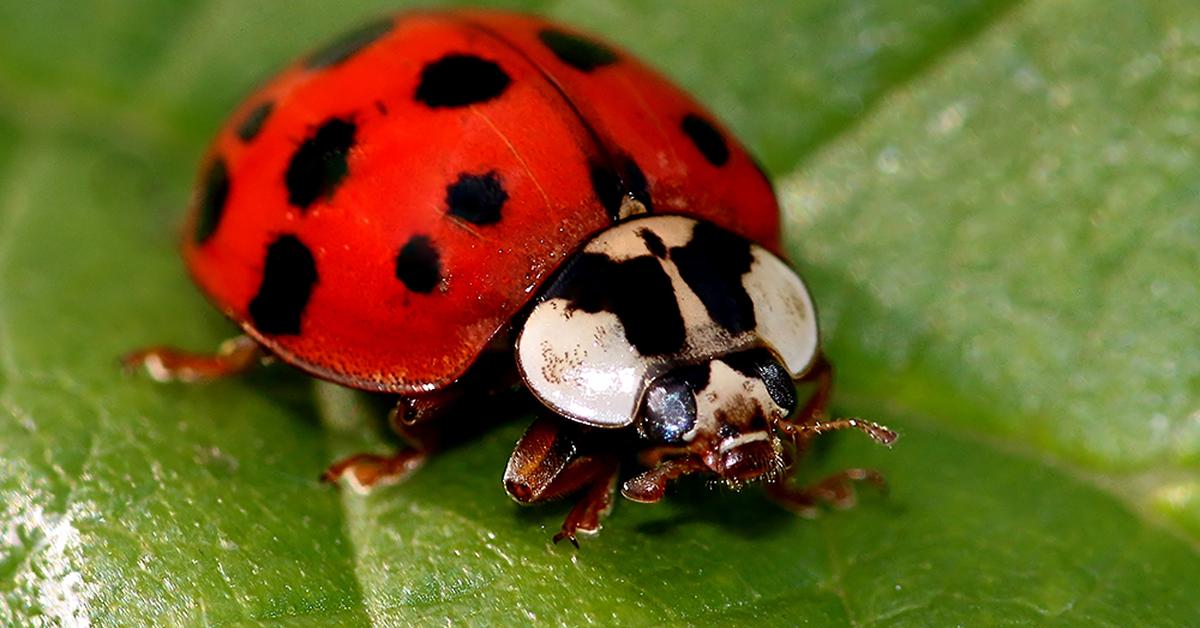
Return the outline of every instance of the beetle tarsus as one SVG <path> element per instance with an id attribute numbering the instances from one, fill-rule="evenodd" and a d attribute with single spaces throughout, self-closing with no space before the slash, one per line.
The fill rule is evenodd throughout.
<path id="1" fill-rule="evenodd" d="M 577 549 L 581 548 L 579 542 L 574 534 L 570 534 L 564 531 L 561 531 L 553 536 L 553 542 L 557 545 L 561 541 L 566 539 Z"/>
<path id="2" fill-rule="evenodd" d="M 798 488 L 791 485 L 788 477 L 765 485 L 767 492 L 777 503 L 806 517 L 812 518 L 819 514 L 821 505 L 827 505 L 837 509 L 846 509 L 855 505 L 856 501 L 855 483 L 865 482 L 876 487 L 885 496 L 888 490 L 885 478 L 879 471 L 872 469 L 850 468 L 828 476 L 814 483 Z"/>
<path id="3" fill-rule="evenodd" d="M 161 382 L 179 381 L 184 382 L 208 381 L 242 373 L 255 366 L 263 354 L 258 342 L 244 335 L 225 340 L 213 354 L 197 353 L 164 346 L 155 346 L 133 351 L 121 357 L 119 362 L 128 374 L 143 368 L 152 379 Z"/>
<path id="4" fill-rule="evenodd" d="M 427 452 L 414 449 L 406 449 L 388 457 L 372 454 L 357 454 L 335 462 L 321 476 L 321 482 L 334 483 L 344 477 L 355 492 L 366 493 L 378 487 L 397 483 L 405 479 L 425 462 L 428 457 Z"/>

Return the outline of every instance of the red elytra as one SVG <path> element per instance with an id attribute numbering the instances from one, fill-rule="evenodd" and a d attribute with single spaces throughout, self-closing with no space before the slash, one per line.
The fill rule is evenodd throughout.
<path id="1" fill-rule="evenodd" d="M 779 252 L 779 212 L 771 186 L 746 150 L 695 100 L 628 54 L 585 34 L 529 16 L 479 11 L 404 14 L 372 25 L 289 67 L 242 105 L 217 136 L 201 176 L 201 193 L 190 215 L 184 253 L 190 270 L 207 295 L 251 336 L 286 361 L 320 377 L 355 388 L 404 394 L 437 389 L 459 378 L 533 296 L 549 274 L 589 236 L 613 224 L 622 198 L 635 198 L 653 212 L 684 214 L 708 220 Z M 457 198 L 467 206 L 454 208 L 456 183 L 466 181 Z"/>

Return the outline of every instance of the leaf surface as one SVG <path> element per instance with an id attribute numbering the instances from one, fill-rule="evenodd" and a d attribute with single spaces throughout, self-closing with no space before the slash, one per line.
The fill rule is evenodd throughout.
<path id="1" fill-rule="evenodd" d="M 159 4 L 98 0 L 87 3 L 0 4 L 0 556 L 0 623 L 234 623 L 274 620 L 297 624 L 582 622 L 948 625 L 952 624 L 1193 625 L 1200 619 L 1200 424 L 1199 291 L 1200 177 L 1194 146 L 1200 105 L 1200 9 L 1188 2 L 902 2 L 895 0 L 657 3 L 568 0 L 504 4 L 566 19 L 626 45 L 692 89 L 736 128 L 779 177 L 791 256 L 813 287 L 840 380 L 834 411 L 888 422 L 904 435 L 891 451 L 852 435 L 830 436 L 802 468 L 806 479 L 849 466 L 877 466 L 893 484 L 888 497 L 864 493 L 858 508 L 804 521 L 774 507 L 756 489 L 735 493 L 684 482 L 663 505 L 619 504 L 602 535 L 576 550 L 549 543 L 568 505 L 520 509 L 505 497 L 498 478 L 523 421 L 503 422 L 477 440 L 437 457 L 408 482 L 365 498 L 318 485 L 316 475 L 336 455 L 392 448 L 373 400 L 275 366 L 237 380 L 190 387 L 121 376 L 114 358 L 132 347 L 158 342 L 212 348 L 233 330 L 193 289 L 174 250 L 174 235 L 204 141 L 240 96 L 290 58 L 340 30 L 396 4 L 194 1 Z"/>

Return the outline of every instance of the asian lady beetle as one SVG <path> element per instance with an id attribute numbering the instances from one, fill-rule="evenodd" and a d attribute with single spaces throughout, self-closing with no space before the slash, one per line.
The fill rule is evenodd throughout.
<path id="1" fill-rule="evenodd" d="M 807 513 L 823 502 L 849 503 L 854 480 L 882 481 L 874 471 L 851 469 L 805 489 L 790 486 L 793 459 L 811 437 L 829 430 L 853 427 L 888 445 L 896 434 L 870 422 L 824 419 L 833 371 L 820 354 L 815 310 L 803 281 L 779 258 L 779 211 L 770 183 L 746 150 L 693 99 L 625 52 L 578 31 L 529 16 L 487 11 L 415 12 L 370 23 L 293 64 L 242 105 L 218 135 L 202 169 L 183 244 L 187 266 L 206 295 L 245 331 L 212 356 L 158 346 L 125 357 L 160 380 L 215 378 L 244 370 L 268 353 L 315 376 L 353 388 L 399 395 L 392 423 L 411 446 L 391 456 L 357 455 L 334 464 L 323 477 L 364 488 L 401 477 L 424 462 L 440 438 L 467 419 L 461 408 L 523 383 L 546 409 L 519 441 L 503 481 L 511 497 L 526 504 L 582 493 L 555 540 L 598 531 L 623 467 L 633 469 L 620 489 L 629 500 L 660 500 L 668 482 L 685 474 L 709 472 L 733 487 L 758 479 L 782 503 Z M 798 409 L 797 381 L 815 381 L 815 393 Z"/>

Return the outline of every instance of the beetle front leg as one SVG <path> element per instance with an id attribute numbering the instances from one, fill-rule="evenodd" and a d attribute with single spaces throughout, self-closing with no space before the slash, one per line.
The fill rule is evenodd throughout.
<path id="1" fill-rule="evenodd" d="M 790 484 L 787 477 L 766 484 L 766 489 L 769 496 L 784 507 L 794 511 L 803 516 L 811 518 L 817 516 L 819 505 L 826 504 L 839 509 L 851 508 L 856 502 L 855 483 L 865 482 L 875 486 L 882 492 L 887 492 L 887 483 L 881 473 L 872 469 L 851 468 L 843 470 L 804 487 L 795 487 Z"/>
<path id="2" fill-rule="evenodd" d="M 803 408 L 793 416 L 792 422 L 799 424 L 815 422 L 827 417 L 827 410 L 832 391 L 833 379 L 833 366 L 825 357 L 823 352 L 818 351 L 811 368 L 796 381 L 800 383 L 811 381 L 816 383 L 815 389 Z"/>
<path id="3" fill-rule="evenodd" d="M 805 405 L 791 418 L 780 420 L 775 425 L 783 433 L 789 436 L 800 449 L 812 438 L 826 432 L 844 429 L 856 429 L 866 434 L 878 443 L 889 446 L 897 439 L 897 434 L 886 426 L 856 418 L 829 420 L 827 410 L 832 391 L 833 379 L 833 367 L 822 353 L 818 353 L 812 367 L 796 383 L 814 381 L 816 385 L 815 389 Z"/>
<path id="4" fill-rule="evenodd" d="M 263 351 L 257 342 L 245 335 L 241 335 L 222 342 L 216 353 L 208 354 L 191 352 L 164 346 L 154 346 L 130 352 L 119 359 L 128 372 L 142 367 L 155 380 L 161 382 L 177 381 L 188 382 L 208 381 L 245 372 L 257 364 L 263 356 Z"/>
<path id="5" fill-rule="evenodd" d="M 689 474 L 703 472 L 706 468 L 702 460 L 693 456 L 669 459 L 658 464 L 651 469 L 640 474 L 626 481 L 622 488 L 622 494 L 625 498 L 642 503 L 653 503 L 659 501 L 665 496 L 667 485 L 672 481 Z"/>
<path id="6" fill-rule="evenodd" d="M 559 533 L 553 537 L 555 543 L 565 538 L 578 548 L 577 534 L 593 535 L 599 531 L 603 517 L 610 512 L 613 504 L 619 463 L 616 457 L 607 453 L 579 454 L 578 429 L 550 418 L 539 418 L 533 423 L 519 442 L 510 458 L 504 477 L 504 484 L 511 497 L 520 504 L 529 504 L 553 500 L 583 491 L 583 495 L 568 514 Z"/>

